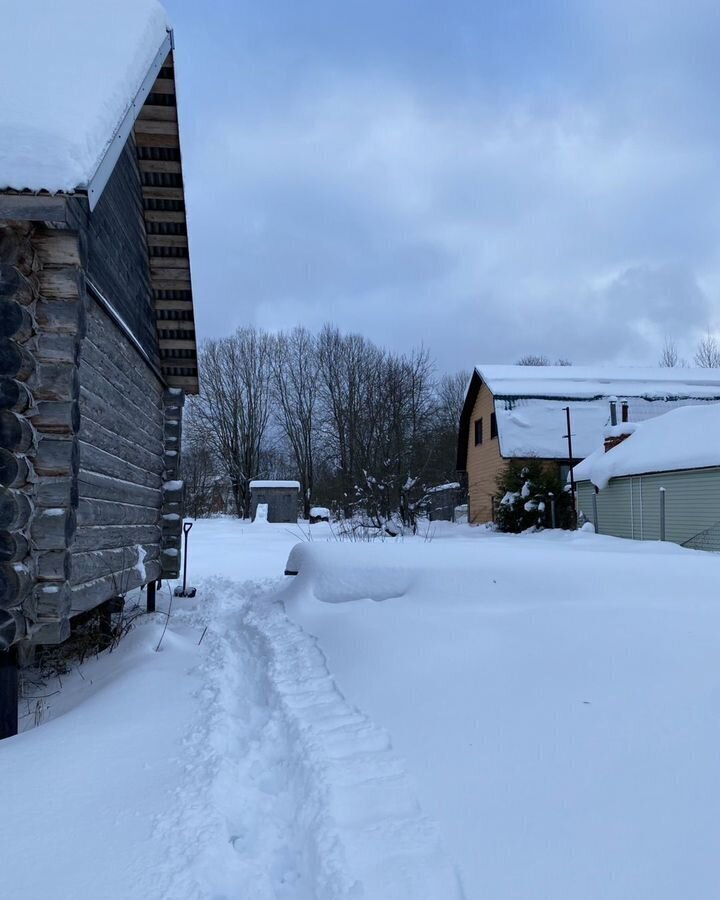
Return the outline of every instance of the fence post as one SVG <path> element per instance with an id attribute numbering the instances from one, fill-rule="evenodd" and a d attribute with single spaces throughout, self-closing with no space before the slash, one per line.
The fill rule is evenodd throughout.
<path id="1" fill-rule="evenodd" d="M 551 515 L 551 526 L 554 530 L 557 526 L 556 523 L 556 503 L 554 494 L 551 491 L 549 494 L 550 499 Z"/>
<path id="2" fill-rule="evenodd" d="M 598 507 L 597 500 L 597 490 L 592 495 L 593 522 L 595 533 L 599 535 Z"/>
<path id="3" fill-rule="evenodd" d="M 664 487 L 660 487 L 660 540 L 665 542 L 665 504 L 666 490 Z"/>

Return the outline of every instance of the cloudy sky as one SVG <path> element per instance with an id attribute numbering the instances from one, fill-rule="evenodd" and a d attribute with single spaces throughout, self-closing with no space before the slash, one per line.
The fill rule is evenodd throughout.
<path id="1" fill-rule="evenodd" d="M 584 0 L 521 2 L 382 0 L 252 0 L 165 0 L 174 24 L 197 313 L 200 337 L 219 336 L 245 323 L 276 329 L 302 323 L 314 329 L 329 320 L 397 350 L 425 342 L 441 369 L 454 370 L 482 362 L 512 362 L 527 352 L 567 357 L 576 363 L 655 364 L 665 335 L 672 335 L 689 358 L 700 334 L 720 328 L 720 53 L 720 4 L 712 0 L 675 4 L 637 0 Z"/>

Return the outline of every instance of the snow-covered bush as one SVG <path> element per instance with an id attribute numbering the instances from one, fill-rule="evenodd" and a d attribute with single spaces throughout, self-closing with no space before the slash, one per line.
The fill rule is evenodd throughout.
<path id="1" fill-rule="evenodd" d="M 537 460 L 522 461 L 510 460 L 496 482 L 499 500 L 496 506 L 495 521 L 500 531 L 519 533 L 530 528 L 552 527 L 552 502 L 555 501 L 555 521 L 558 528 L 570 528 L 572 521 L 572 503 L 571 498 L 560 478 L 557 468 Z"/>

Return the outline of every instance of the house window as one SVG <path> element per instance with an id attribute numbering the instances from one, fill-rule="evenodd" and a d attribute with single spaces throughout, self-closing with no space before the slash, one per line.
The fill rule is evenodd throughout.
<path id="1" fill-rule="evenodd" d="M 497 429 L 497 425 L 496 414 L 495 412 L 491 413 L 490 426 L 490 435 L 491 439 L 497 438 L 498 433 Z"/>
<path id="2" fill-rule="evenodd" d="M 475 444 L 476 446 L 482 444 L 483 440 L 483 421 L 482 417 L 474 421 L 474 430 Z"/>

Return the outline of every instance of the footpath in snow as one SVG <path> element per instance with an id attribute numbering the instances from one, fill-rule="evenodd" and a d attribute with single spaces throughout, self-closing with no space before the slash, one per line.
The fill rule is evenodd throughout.
<path id="1" fill-rule="evenodd" d="M 462 898 L 453 865 L 443 851 L 436 824 L 423 815 L 403 764 L 392 751 L 389 736 L 341 696 L 314 639 L 288 619 L 277 596 L 286 557 L 301 532 L 268 526 L 262 534 L 229 519 L 198 524 L 190 565 L 199 594 L 193 601 L 175 599 L 164 637 L 164 616 L 145 617 L 114 652 L 90 661 L 61 680 L 44 688 L 45 722 L 35 729 L 26 714 L 24 734 L 0 744 L 0 765 L 5 776 L 7 816 L 0 828 L 8 896 L 74 898 L 171 898 L 337 900 Z M 39 840 L 54 863 L 45 870 L 32 862 Z"/>
<path id="2" fill-rule="evenodd" d="M 308 530 L 219 519 L 198 522 L 191 535 L 190 575 L 199 590 L 195 600 L 174 600 L 166 633 L 164 614 L 142 618 L 120 646 L 45 687 L 40 728 L 26 715 L 24 734 L 0 744 L 6 814 L 0 827 L 6 896 L 123 900 L 278 900 L 481 900 L 578 900 L 717 898 L 720 887 L 715 821 L 720 795 L 716 701 L 719 694 L 720 609 L 715 593 L 720 561 L 713 555 L 579 534 L 507 537 L 465 527 L 438 527 L 431 536 L 374 544 L 340 544 L 323 524 Z M 282 576 L 290 552 L 297 577 Z M 37 866 L 37 846 L 53 864 Z"/>

